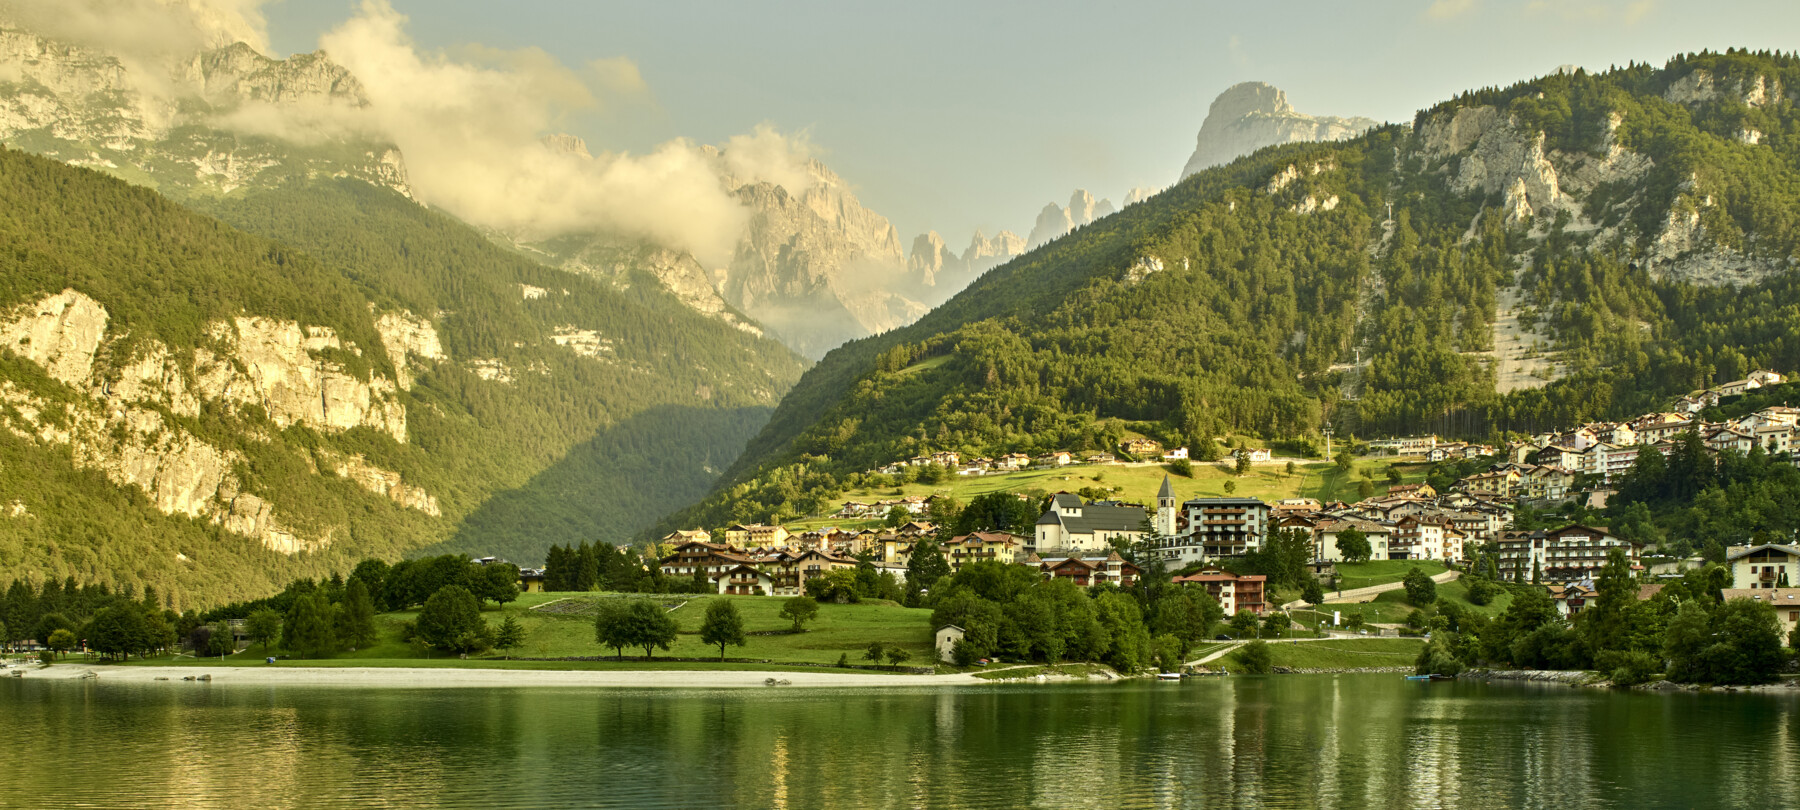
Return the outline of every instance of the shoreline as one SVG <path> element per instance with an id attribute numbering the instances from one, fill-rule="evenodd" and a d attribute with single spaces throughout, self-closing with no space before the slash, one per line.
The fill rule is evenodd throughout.
<path id="1" fill-rule="evenodd" d="M 1673 682 L 1660 679 L 1630 686 L 1617 686 L 1598 672 L 1579 670 L 1502 670 L 1472 669 L 1460 674 L 1460 678 L 1473 681 L 1539 684 L 1551 686 L 1645 692 L 1702 692 L 1725 693 L 1746 692 L 1757 693 L 1792 692 L 1800 689 L 1800 680 L 1785 678 L 1766 684 L 1742 685 L 1711 685 Z"/>
<path id="2" fill-rule="evenodd" d="M 378 667 L 205 667 L 192 665 L 174 666 L 93 666 L 77 663 L 60 663 L 46 669 L 27 668 L 19 680 L 60 681 L 90 680 L 107 683 L 194 685 L 183 679 L 211 676 L 204 683 L 214 685 L 403 688 L 565 687 L 713 689 L 730 688 L 770 688 L 765 680 L 773 678 L 790 688 L 854 688 L 911 686 L 928 687 L 994 685 L 970 674 L 919 675 L 736 670 L 572 670 Z M 86 680 L 89 671 L 97 676 Z"/>

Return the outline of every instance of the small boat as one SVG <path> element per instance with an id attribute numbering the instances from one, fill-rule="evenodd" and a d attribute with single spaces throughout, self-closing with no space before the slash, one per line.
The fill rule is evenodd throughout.
<path id="1" fill-rule="evenodd" d="M 1156 677 L 1159 681 L 1180 681 L 1184 676 L 1178 672 L 1159 672 Z"/>
<path id="2" fill-rule="evenodd" d="M 1411 675 L 1405 676 L 1405 679 L 1411 681 L 1440 681 L 1455 680 L 1455 676 L 1439 674 L 1428 674 L 1426 675 Z"/>

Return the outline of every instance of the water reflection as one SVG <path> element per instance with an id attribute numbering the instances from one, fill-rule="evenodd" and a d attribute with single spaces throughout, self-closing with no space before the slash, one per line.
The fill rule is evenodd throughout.
<path id="1" fill-rule="evenodd" d="M 219 687 L 185 683 L 153 685 L 0 681 L 0 715 L 10 721 L 0 807 L 589 807 L 1247 808 L 1750 807 L 1800 807 L 1800 714 L 1791 695 L 1632 694 L 1506 685 L 1408 683 L 1392 676 L 1306 676 L 1109 685 L 889 691 L 371 690 Z"/>

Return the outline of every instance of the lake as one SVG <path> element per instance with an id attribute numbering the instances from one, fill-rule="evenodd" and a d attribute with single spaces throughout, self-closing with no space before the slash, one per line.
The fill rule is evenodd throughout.
<path id="1" fill-rule="evenodd" d="M 1791 694 L 1641 694 L 1516 684 L 1406 682 L 1396 675 L 1315 675 L 1197 679 L 1188 682 L 841 690 L 366 689 L 0 680 L 6 747 L 0 770 L 0 807 L 401 808 L 526 807 L 709 808 L 1053 807 L 1490 808 L 1800 807 L 1800 699 Z"/>

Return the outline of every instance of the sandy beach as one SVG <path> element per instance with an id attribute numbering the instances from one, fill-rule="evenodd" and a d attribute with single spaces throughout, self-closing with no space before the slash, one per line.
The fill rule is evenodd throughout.
<path id="1" fill-rule="evenodd" d="M 393 688 L 536 687 L 675 688 L 698 689 L 735 688 L 770 688 L 765 682 L 769 677 L 788 682 L 779 688 L 931 687 L 994 684 L 967 674 L 935 675 L 905 675 L 876 673 L 616 670 L 612 671 L 369 667 L 218 667 L 96 666 L 64 662 L 48 668 L 26 667 L 23 680 L 79 680 L 88 672 L 96 673 L 96 682 L 195 686 L 183 678 L 211 675 L 210 685 L 228 685 Z"/>

